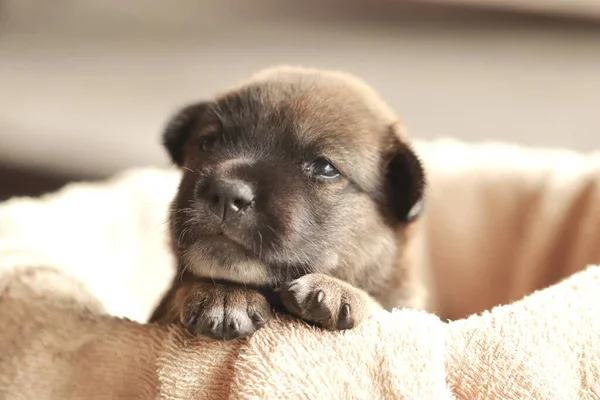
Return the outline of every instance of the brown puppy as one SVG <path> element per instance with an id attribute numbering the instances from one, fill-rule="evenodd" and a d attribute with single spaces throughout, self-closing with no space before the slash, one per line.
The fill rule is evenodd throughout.
<path id="1" fill-rule="evenodd" d="M 366 84 L 347 74 L 294 67 L 280 67 L 261 72 L 248 81 L 213 100 L 187 106 L 175 116 L 164 133 L 164 143 L 173 161 L 183 169 L 183 176 L 172 209 L 170 228 L 178 265 L 178 273 L 171 288 L 153 315 L 152 321 L 164 322 L 181 321 L 193 332 L 221 339 L 230 339 L 251 334 L 272 317 L 271 305 L 280 306 L 291 313 L 330 329 L 345 329 L 356 325 L 379 307 L 421 307 L 417 269 L 409 256 L 413 226 L 421 211 L 425 180 L 421 164 L 407 142 L 395 115 Z"/>

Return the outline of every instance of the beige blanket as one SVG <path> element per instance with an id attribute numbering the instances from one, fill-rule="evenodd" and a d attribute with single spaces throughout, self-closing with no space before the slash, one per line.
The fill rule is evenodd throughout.
<path id="1" fill-rule="evenodd" d="M 432 282 L 436 290 L 435 311 L 456 321 L 445 323 L 432 314 L 414 311 L 382 312 L 354 330 L 339 333 L 325 332 L 285 318 L 271 322 L 251 338 L 224 343 L 192 338 L 173 327 L 150 326 L 109 316 L 116 315 L 143 322 L 172 277 L 171 260 L 165 238 L 166 206 L 175 189 L 178 172 L 149 169 L 130 171 L 106 183 L 74 185 L 43 199 L 17 199 L 0 206 L 0 399 L 221 399 L 291 398 L 506 399 L 600 399 L 600 267 L 585 267 L 600 262 L 600 246 L 597 239 L 600 227 L 600 155 L 580 155 L 564 151 L 534 150 L 496 144 L 468 145 L 447 140 L 417 145 L 430 171 L 430 200 L 423 238 L 433 269 Z M 463 319 L 458 318 L 516 300 L 520 301 Z M 524 295 L 552 285 L 520 300 Z"/>

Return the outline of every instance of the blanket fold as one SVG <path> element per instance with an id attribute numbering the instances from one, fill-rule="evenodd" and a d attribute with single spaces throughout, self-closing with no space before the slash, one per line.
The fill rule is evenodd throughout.
<path id="1" fill-rule="evenodd" d="M 432 282 L 436 288 L 435 306 L 444 319 L 423 311 L 403 310 L 380 313 L 351 331 L 327 332 L 281 315 L 249 338 L 224 342 L 192 337 L 178 327 L 143 324 L 170 281 L 173 273 L 165 232 L 166 209 L 177 185 L 178 172 L 151 168 L 129 171 L 104 183 L 74 184 L 57 193 L 38 199 L 15 199 L 0 206 L 0 399 L 43 399 L 277 399 L 347 398 L 352 399 L 600 399 L 600 267 L 586 266 L 600 263 L 600 156 L 490 144 L 468 145 L 449 140 L 418 145 L 430 173 L 430 200 L 422 237 L 432 265 Z"/>
<path id="2" fill-rule="evenodd" d="M 600 347 L 600 292 L 600 267 L 593 267 L 576 274 L 562 283 L 535 293 L 521 301 L 448 324 L 446 366 L 448 373 L 448 381 L 458 399 L 600 399 L 600 365 L 598 356 Z"/>

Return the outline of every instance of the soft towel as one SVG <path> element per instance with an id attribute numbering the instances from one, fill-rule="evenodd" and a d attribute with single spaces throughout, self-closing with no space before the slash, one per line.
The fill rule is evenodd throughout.
<path id="1" fill-rule="evenodd" d="M 166 207 L 176 188 L 178 172 L 169 170 L 147 169 L 129 171 L 107 182 L 75 184 L 42 199 L 16 199 L 0 205 L 0 398 L 6 399 L 142 399 L 299 398 L 506 399 L 600 399 L 599 345 L 600 341 L 600 268 L 585 266 L 600 262 L 600 249 L 596 242 L 599 227 L 600 156 L 550 150 L 536 150 L 496 144 L 469 145 L 451 141 L 417 144 L 430 173 L 429 204 L 422 237 L 432 268 L 431 280 L 437 292 L 433 306 L 440 315 L 456 319 L 448 324 L 428 312 L 407 310 L 382 312 L 350 332 L 327 332 L 286 317 L 276 319 L 250 338 L 225 343 L 190 337 L 179 328 L 142 325 L 173 274 L 165 233 Z M 488 312 L 457 319 L 504 303 Z"/>

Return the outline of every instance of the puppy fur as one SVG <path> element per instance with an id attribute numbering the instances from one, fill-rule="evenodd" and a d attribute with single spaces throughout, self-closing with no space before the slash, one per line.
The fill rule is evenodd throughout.
<path id="1" fill-rule="evenodd" d="M 251 334 L 272 318 L 272 306 L 329 329 L 347 329 L 356 325 L 378 308 L 422 307 L 424 299 L 417 264 L 412 258 L 411 249 L 423 205 L 425 174 L 420 161 L 413 151 L 395 114 L 367 84 L 347 73 L 286 66 L 268 69 L 211 100 L 188 105 L 175 115 L 165 130 L 163 142 L 172 160 L 183 172 L 178 192 L 172 204 L 170 226 L 173 248 L 178 260 L 178 275 L 150 320 L 160 322 L 180 321 L 195 333 L 221 339 L 230 339 Z M 233 215 L 215 209 L 214 186 L 235 182 L 249 198 Z"/>

